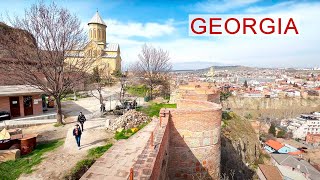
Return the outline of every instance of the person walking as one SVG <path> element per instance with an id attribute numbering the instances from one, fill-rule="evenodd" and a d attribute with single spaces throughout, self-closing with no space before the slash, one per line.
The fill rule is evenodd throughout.
<path id="1" fill-rule="evenodd" d="M 82 133 L 84 131 L 83 126 L 83 125 L 86 120 L 86 118 L 82 113 L 81 111 L 78 117 L 78 121 L 81 125 Z"/>
<path id="2" fill-rule="evenodd" d="M 80 146 L 82 145 L 80 145 L 81 135 L 82 133 L 80 128 L 78 124 L 76 124 L 73 130 L 73 136 L 75 136 L 76 142 L 79 150 L 80 150 Z"/>

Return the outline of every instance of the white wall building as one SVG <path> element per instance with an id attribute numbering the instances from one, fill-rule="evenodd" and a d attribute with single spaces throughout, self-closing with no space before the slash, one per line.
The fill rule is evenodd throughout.
<path id="1" fill-rule="evenodd" d="M 305 138 L 308 133 L 313 134 L 320 134 L 320 121 L 317 115 L 303 115 L 303 113 L 300 117 L 296 118 L 293 120 L 292 121 L 287 128 L 287 129 L 292 131 L 293 135 L 293 138 L 305 139 Z"/>

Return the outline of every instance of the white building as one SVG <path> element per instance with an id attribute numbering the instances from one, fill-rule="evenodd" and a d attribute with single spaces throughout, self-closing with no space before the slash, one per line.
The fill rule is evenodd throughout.
<path id="1" fill-rule="evenodd" d="M 292 131 L 293 135 L 293 138 L 305 139 L 305 138 L 308 133 L 313 134 L 320 134 L 320 124 L 319 115 L 317 114 L 310 115 L 308 114 L 302 114 L 301 116 L 292 120 L 287 128 L 288 130 Z"/>

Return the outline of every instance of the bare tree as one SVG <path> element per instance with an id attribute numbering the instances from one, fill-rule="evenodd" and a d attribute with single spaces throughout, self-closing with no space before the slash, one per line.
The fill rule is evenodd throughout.
<path id="1" fill-rule="evenodd" d="M 102 112 L 104 108 L 102 107 L 105 107 L 103 93 L 103 89 L 107 86 L 111 86 L 114 84 L 114 80 L 111 75 L 108 67 L 106 65 L 104 66 L 100 66 L 101 68 L 98 67 L 98 66 L 93 69 L 93 73 L 90 76 L 90 80 L 92 84 L 90 92 L 91 92 L 91 95 L 98 99 L 100 103 L 101 110 Z"/>
<path id="2" fill-rule="evenodd" d="M 32 86 L 42 90 L 47 94 L 54 97 L 57 105 L 57 123 L 62 123 L 62 116 L 61 99 L 69 92 L 81 82 L 82 82 L 90 70 L 91 66 L 95 59 L 91 56 L 87 56 L 82 50 L 87 43 L 87 39 L 84 33 L 78 18 L 70 13 L 67 9 L 59 7 L 55 4 L 46 5 L 42 2 L 32 5 L 30 9 L 25 9 L 25 15 L 21 17 L 15 17 L 10 20 L 13 27 L 21 29 L 23 33 L 19 35 L 10 27 L 1 29 L 0 36 L 0 49 L 5 50 L 9 58 L 2 62 L 2 67 L 8 74 L 11 81 Z"/>
<path id="3" fill-rule="evenodd" d="M 153 91 L 156 86 L 159 85 L 168 78 L 166 78 L 171 70 L 172 68 L 170 61 L 169 53 L 160 48 L 158 49 L 154 48 L 154 47 L 149 45 L 149 46 L 145 44 L 146 45 L 143 45 L 141 53 L 138 55 L 139 59 L 139 60 L 133 67 L 133 71 L 138 75 L 143 78 L 144 83 L 148 86 L 149 90 L 150 97 L 152 100 L 153 96 Z"/>
<path id="4" fill-rule="evenodd" d="M 127 76 L 126 74 L 122 74 L 120 78 L 120 86 L 121 84 L 120 93 L 120 97 L 119 95 L 120 102 L 123 106 L 124 105 L 125 97 L 127 82 Z"/>

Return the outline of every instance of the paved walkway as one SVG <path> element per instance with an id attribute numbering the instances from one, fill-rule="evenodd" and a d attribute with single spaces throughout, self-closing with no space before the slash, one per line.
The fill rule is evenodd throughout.
<path id="1" fill-rule="evenodd" d="M 87 179 L 96 180 L 114 180 L 127 179 L 130 173 L 130 169 L 134 164 L 137 160 L 139 155 L 141 154 L 145 147 L 150 137 L 152 131 L 154 130 L 158 120 L 153 120 L 145 127 L 127 140 L 120 140 L 92 165 L 92 167 L 82 176 L 81 180 L 89 180 Z"/>
<path id="2" fill-rule="evenodd" d="M 91 119 L 86 121 L 84 124 L 84 130 L 81 137 L 81 147 L 80 151 L 85 151 L 93 147 L 94 146 L 104 145 L 106 144 L 105 140 L 102 136 L 106 134 L 105 124 L 106 118 L 94 118 L 96 119 Z M 67 132 L 67 135 L 65 140 L 64 147 L 65 151 L 69 151 L 70 153 L 79 151 L 76 144 L 75 137 L 73 136 L 73 132 L 74 126 L 70 128 L 69 128 Z M 113 137 L 113 133 L 109 132 L 107 133 L 111 133 Z"/>
<path id="3" fill-rule="evenodd" d="M 38 180 L 64 179 L 64 176 L 75 166 L 77 162 L 86 157 L 87 153 L 87 150 L 98 146 L 105 145 L 108 139 L 111 144 L 114 134 L 114 133 L 106 131 L 104 128 L 105 120 L 98 118 L 88 120 L 85 124 L 85 129 L 81 139 L 81 143 L 82 149 L 78 150 L 75 139 L 72 134 L 73 126 L 69 126 L 68 132 L 64 131 L 64 133 L 67 133 L 64 145 L 60 147 L 53 151 L 49 152 L 44 155 L 44 160 L 40 164 L 33 168 L 34 171 L 30 174 L 22 174 L 19 180 Z"/>

